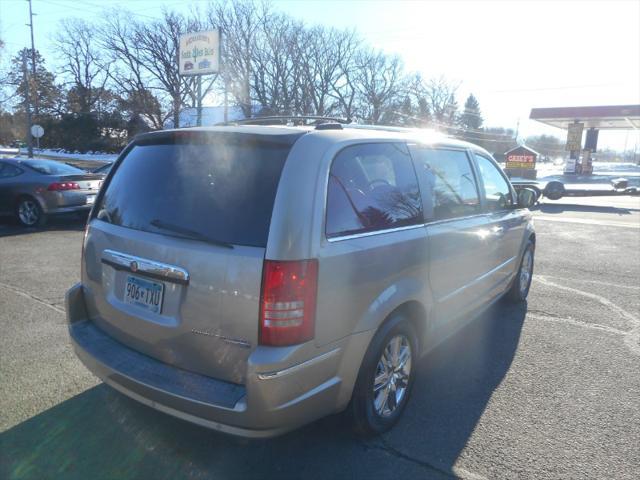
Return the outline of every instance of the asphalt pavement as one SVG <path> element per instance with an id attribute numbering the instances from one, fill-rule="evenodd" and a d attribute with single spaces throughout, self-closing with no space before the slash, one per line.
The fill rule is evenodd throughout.
<path id="1" fill-rule="evenodd" d="M 535 276 L 527 305 L 495 306 L 422 360 L 412 399 L 400 423 L 390 432 L 376 439 L 362 440 L 349 433 L 343 415 L 332 416 L 273 440 L 248 441 L 219 434 L 161 414 L 113 391 L 94 378 L 72 354 L 64 323 L 63 294 L 78 278 L 83 222 L 72 219 L 55 220 L 44 231 L 24 230 L 8 219 L 0 221 L 0 479 L 78 478 L 204 479 L 209 478 L 409 478 L 598 478 L 637 479 L 640 475 L 640 224 L 640 197 L 618 197 L 545 202 L 535 209 L 537 236 Z"/>

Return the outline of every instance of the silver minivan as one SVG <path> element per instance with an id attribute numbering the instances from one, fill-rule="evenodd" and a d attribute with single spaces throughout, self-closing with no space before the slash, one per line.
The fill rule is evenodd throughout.
<path id="1" fill-rule="evenodd" d="M 476 146 L 425 131 L 352 126 L 329 123 L 311 127 L 263 126 L 228 126 L 155 132 L 137 137 L 121 154 L 106 179 L 88 221 L 83 242 L 81 282 L 67 292 L 66 303 L 70 335 L 77 355 L 91 371 L 118 391 L 163 412 L 220 431 L 248 437 L 271 437 L 332 413 L 348 410 L 358 432 L 375 435 L 392 427 L 408 402 L 420 357 L 498 299 L 525 300 L 533 273 L 535 238 L 529 207 L 536 195 L 524 189 L 518 195 L 489 153 Z"/>

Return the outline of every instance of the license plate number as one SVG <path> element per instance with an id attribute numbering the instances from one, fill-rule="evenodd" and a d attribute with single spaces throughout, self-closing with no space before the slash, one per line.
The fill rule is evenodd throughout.
<path id="1" fill-rule="evenodd" d="M 94 204 L 96 196 L 94 195 L 88 195 L 86 198 L 86 204 Z"/>
<path id="2" fill-rule="evenodd" d="M 125 303 L 131 304 L 156 313 L 161 313 L 164 285 L 160 283 L 153 282 L 132 276 L 127 276 L 124 294 L 124 299 Z"/>

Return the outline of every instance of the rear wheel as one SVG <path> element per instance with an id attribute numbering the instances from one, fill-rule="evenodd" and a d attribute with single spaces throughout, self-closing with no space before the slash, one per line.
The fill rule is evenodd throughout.
<path id="1" fill-rule="evenodd" d="M 410 322 L 400 314 L 385 323 L 373 339 L 363 361 L 354 390 L 350 408 L 355 429 L 358 433 L 369 436 L 382 433 L 390 429 L 399 419 L 408 401 L 414 381 L 417 358 L 417 341 L 415 331 Z"/>
<path id="2" fill-rule="evenodd" d="M 23 197 L 18 202 L 16 209 L 16 217 L 23 226 L 31 227 L 36 226 L 43 226 L 46 221 L 46 217 L 38 202 L 33 197 Z"/>
<path id="3" fill-rule="evenodd" d="M 522 257 L 520 266 L 512 285 L 505 297 L 509 301 L 515 303 L 522 302 L 527 298 L 531 283 L 533 274 L 534 262 L 535 245 L 532 240 L 529 240 Z"/>

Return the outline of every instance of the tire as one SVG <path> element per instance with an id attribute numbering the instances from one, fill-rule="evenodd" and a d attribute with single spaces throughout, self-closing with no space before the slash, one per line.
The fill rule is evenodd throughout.
<path id="1" fill-rule="evenodd" d="M 545 187 L 543 191 L 543 195 L 547 198 L 551 200 L 559 200 L 564 196 L 565 192 L 565 188 L 563 183 L 558 181 L 550 181 Z"/>
<path id="2" fill-rule="evenodd" d="M 517 303 L 525 301 L 528 295 L 533 275 L 535 252 L 535 245 L 532 240 L 528 240 L 527 245 L 522 256 L 519 269 L 510 288 L 507 292 L 504 298 L 511 303 Z M 526 274 L 524 273 L 526 268 Z"/>
<path id="3" fill-rule="evenodd" d="M 409 399 L 413 386 L 418 358 L 418 344 L 415 330 L 410 321 L 401 314 L 396 314 L 384 323 L 374 337 L 366 353 L 357 378 L 349 410 L 354 429 L 359 435 L 366 436 L 378 435 L 392 428 L 400 418 Z M 390 365 L 396 363 L 392 376 L 389 377 Z M 398 349 L 397 360 L 393 358 L 396 345 Z M 383 358 L 383 354 L 389 357 L 387 363 Z M 378 388 L 378 392 L 374 395 L 374 387 Z M 404 359 L 404 368 L 399 368 Z M 408 349 L 408 360 L 405 353 Z"/>
<path id="4" fill-rule="evenodd" d="M 16 217 L 20 223 L 22 225 L 26 227 L 41 227 L 45 225 L 46 221 L 46 216 L 37 200 L 32 197 L 25 196 L 20 198 L 17 203 L 15 211 Z"/>

